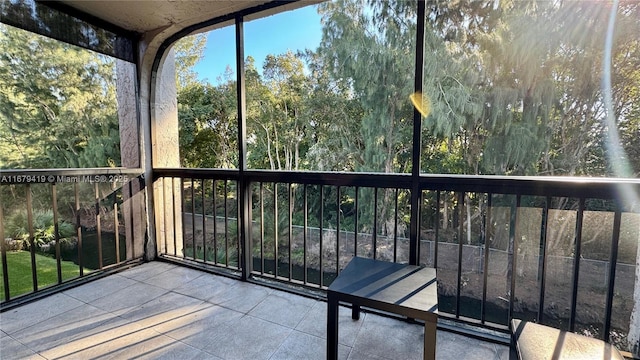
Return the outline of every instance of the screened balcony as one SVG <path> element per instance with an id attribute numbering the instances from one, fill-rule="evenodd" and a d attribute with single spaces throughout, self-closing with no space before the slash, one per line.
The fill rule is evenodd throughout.
<path id="1" fill-rule="evenodd" d="M 308 2 L 153 2 L 46 2 L 16 1 L 2 5 L 1 25 L 3 84 L 0 171 L 0 238 L 2 242 L 1 302 L 2 358 L 116 357 L 177 358 L 325 358 L 326 289 L 354 255 L 437 268 L 439 312 L 437 358 L 508 358 L 509 320 L 524 319 L 608 341 L 630 357 L 638 349 L 640 196 L 637 93 L 639 9 L 636 3 L 463 2 L 451 4 L 435 1 L 365 3 L 361 8 L 354 1 Z M 344 308 L 341 358 L 421 358 L 421 326 L 414 322 L 369 310 L 360 322 L 352 322 Z M 264 39 L 283 41 L 287 50 L 263 50 Z"/>

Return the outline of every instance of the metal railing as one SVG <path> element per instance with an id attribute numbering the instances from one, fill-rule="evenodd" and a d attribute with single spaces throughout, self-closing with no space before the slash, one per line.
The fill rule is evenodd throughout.
<path id="1" fill-rule="evenodd" d="M 440 315 L 473 324 L 504 330 L 512 317 L 529 319 L 615 342 L 627 328 L 633 300 L 634 262 L 638 234 L 634 224 L 640 225 L 639 204 L 625 194 L 640 194 L 640 182 L 636 179 L 594 179 L 572 178 L 452 176 L 421 175 L 419 184 L 420 196 L 418 252 L 420 264 L 438 268 Z M 325 289 L 354 255 L 408 263 L 411 241 L 409 236 L 412 180 L 409 174 L 383 174 L 247 171 L 188 169 L 156 169 L 154 179 L 162 188 L 164 204 L 156 198 L 156 207 L 162 206 L 164 238 L 159 239 L 160 254 L 235 270 L 242 276 L 267 278 L 312 288 Z M 242 225 L 236 219 L 247 217 L 246 244 L 241 241 Z M 246 185 L 250 199 L 245 207 L 237 200 Z M 221 251 L 227 256 L 209 258 L 204 254 Z M 242 262 L 245 250 L 250 261 Z M 227 249 L 234 249 L 231 260 Z"/>
<path id="2" fill-rule="evenodd" d="M 240 270 L 239 260 L 240 250 L 237 221 L 238 216 L 237 181 L 237 173 L 222 171 L 214 171 L 210 176 L 192 176 L 197 174 L 183 173 L 184 177 L 174 176 L 157 177 L 155 181 L 156 225 L 157 243 L 160 255 L 170 256 L 178 259 L 195 261 L 235 270 Z"/>
<path id="3" fill-rule="evenodd" d="M 136 218 L 142 214 L 134 205 L 137 196 L 142 198 L 142 191 L 145 186 L 141 171 L 117 168 L 101 168 L 95 169 L 0 170 L 0 233 L 2 274 L 1 302 L 5 308 L 31 295 L 51 290 L 79 279 L 86 278 L 125 264 L 142 257 L 142 241 L 134 239 L 145 232 L 143 223 Z"/>

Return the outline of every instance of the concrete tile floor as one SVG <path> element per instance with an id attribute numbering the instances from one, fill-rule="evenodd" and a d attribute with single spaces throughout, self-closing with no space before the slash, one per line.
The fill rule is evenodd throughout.
<path id="1" fill-rule="evenodd" d="M 272 289 L 161 262 L 151 262 L 0 314 L 0 359 L 253 359 L 325 359 L 326 303 Z M 422 359 L 422 326 L 363 312 L 359 321 L 352 321 L 348 308 L 340 308 L 340 359 Z M 508 348 L 439 330 L 437 336 L 437 359 L 508 359 Z"/>

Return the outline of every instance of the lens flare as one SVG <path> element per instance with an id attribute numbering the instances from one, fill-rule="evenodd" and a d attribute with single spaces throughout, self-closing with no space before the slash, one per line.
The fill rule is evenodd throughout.
<path id="1" fill-rule="evenodd" d="M 618 132 L 618 128 L 613 107 L 612 74 L 611 72 L 612 66 L 614 31 L 619 0 L 614 0 L 609 19 L 607 30 L 603 63 L 603 79 L 602 83 L 603 91 L 603 100 L 605 105 L 606 113 L 604 123 L 608 130 L 607 135 L 608 159 L 611 166 L 616 177 L 627 178 L 633 177 L 633 172 L 627 155 L 624 149 Z M 631 184 L 623 183 L 619 183 L 618 188 L 619 198 L 627 209 L 635 209 L 637 212 L 640 205 L 640 195 L 636 192 Z"/>
<path id="2" fill-rule="evenodd" d="M 421 92 L 418 91 L 410 95 L 409 97 L 412 103 L 415 107 L 421 114 L 425 118 L 430 114 L 431 110 L 431 103 L 428 97 L 424 96 Z"/>

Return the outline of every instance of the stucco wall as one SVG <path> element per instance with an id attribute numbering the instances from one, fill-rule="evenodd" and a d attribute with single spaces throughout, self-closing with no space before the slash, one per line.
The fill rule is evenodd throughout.
<path id="1" fill-rule="evenodd" d="M 141 153 L 139 136 L 140 130 L 138 122 L 136 98 L 136 75 L 135 66 L 125 61 L 117 60 L 116 65 L 118 111 L 120 140 L 121 166 L 131 168 L 139 168 Z M 132 242 L 127 241 L 127 259 L 139 258 L 145 256 L 145 248 L 147 223 L 145 209 L 145 193 L 141 179 L 132 179 L 123 186 L 124 202 L 122 206 L 125 224 L 126 238 Z"/>

